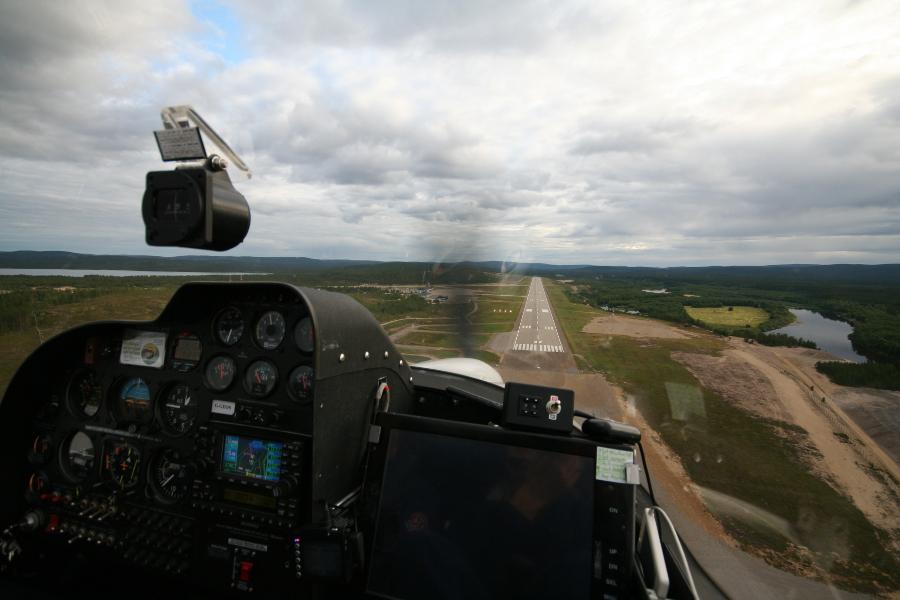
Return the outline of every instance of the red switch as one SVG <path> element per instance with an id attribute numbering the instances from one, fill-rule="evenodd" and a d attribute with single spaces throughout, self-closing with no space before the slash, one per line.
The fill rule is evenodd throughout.
<path id="1" fill-rule="evenodd" d="M 59 516 L 51 513 L 49 516 L 48 522 L 45 529 L 48 532 L 54 532 L 58 529 L 59 523 Z"/>
<path id="2" fill-rule="evenodd" d="M 249 583 L 251 578 L 251 572 L 253 567 L 253 563 L 249 561 L 241 561 L 239 565 L 239 580 L 245 583 Z"/>

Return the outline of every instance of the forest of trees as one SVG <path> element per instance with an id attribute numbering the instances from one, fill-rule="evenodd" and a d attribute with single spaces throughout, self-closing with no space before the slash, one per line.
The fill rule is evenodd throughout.
<path id="1" fill-rule="evenodd" d="M 900 391 L 900 366 L 893 364 L 871 362 L 859 364 L 835 361 L 829 362 L 820 362 L 816 364 L 816 369 L 828 376 L 831 381 L 840 385 L 859 387 L 870 387 Z"/>
<path id="2" fill-rule="evenodd" d="M 767 333 L 789 324 L 793 318 L 788 308 L 804 308 L 815 311 L 828 318 L 847 322 L 855 328 L 849 338 L 855 351 L 869 360 L 866 364 L 838 363 L 840 367 L 824 365 L 821 370 L 837 383 L 893 389 L 900 383 L 900 284 L 839 281 L 830 283 L 823 277 L 807 277 L 792 281 L 782 273 L 768 280 L 760 268 L 746 269 L 738 280 L 727 275 L 727 269 L 716 269 L 724 281 L 717 282 L 709 269 L 683 270 L 686 274 L 682 281 L 669 272 L 664 279 L 647 278 L 647 274 L 653 270 L 627 269 L 595 275 L 588 279 L 576 279 L 577 292 L 569 295 L 573 301 L 612 308 L 618 311 L 635 310 L 644 315 L 673 322 L 700 326 L 720 334 L 740 336 L 766 345 L 815 347 L 815 343 L 782 334 Z M 770 318 L 756 328 L 714 326 L 691 319 L 683 307 L 720 307 L 733 305 L 757 307 L 766 311 Z M 641 290 L 667 288 L 668 294 L 651 294 Z"/>

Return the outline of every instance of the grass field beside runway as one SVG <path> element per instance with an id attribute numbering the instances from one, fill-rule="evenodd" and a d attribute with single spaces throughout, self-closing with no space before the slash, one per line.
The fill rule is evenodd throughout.
<path id="1" fill-rule="evenodd" d="M 579 362 L 602 374 L 621 388 L 643 417 L 677 456 L 694 483 L 758 508 L 789 524 L 795 539 L 789 539 L 767 525 L 730 514 L 716 513 L 729 532 L 746 548 L 774 565 L 796 573 L 811 571 L 838 581 L 842 587 L 871 593 L 900 587 L 900 562 L 886 549 L 883 534 L 869 523 L 852 501 L 810 470 L 803 453 L 810 451 L 805 430 L 795 424 L 761 418 L 735 406 L 701 385 L 686 367 L 672 358 L 673 351 L 716 355 L 725 347 L 721 340 L 708 334 L 685 339 L 647 339 L 581 332 L 585 325 L 605 312 L 570 302 L 561 286 L 547 282 L 546 287 L 558 320 Z"/>
<path id="2" fill-rule="evenodd" d="M 769 320 L 770 316 L 764 309 L 748 306 L 727 306 L 712 308 L 700 308 L 685 306 L 684 309 L 691 318 L 709 325 L 730 328 L 756 327 Z"/>

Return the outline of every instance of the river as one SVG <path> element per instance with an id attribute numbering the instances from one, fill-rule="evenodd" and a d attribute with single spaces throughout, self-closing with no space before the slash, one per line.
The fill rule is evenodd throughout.
<path id="1" fill-rule="evenodd" d="M 852 326 L 847 323 L 826 318 L 815 312 L 803 309 L 790 309 L 790 312 L 798 319 L 793 323 L 785 327 L 772 331 L 768 333 L 783 333 L 797 338 L 801 338 L 815 342 L 821 350 L 847 360 L 860 363 L 867 362 L 865 358 L 854 351 L 848 337 L 853 331 Z"/>

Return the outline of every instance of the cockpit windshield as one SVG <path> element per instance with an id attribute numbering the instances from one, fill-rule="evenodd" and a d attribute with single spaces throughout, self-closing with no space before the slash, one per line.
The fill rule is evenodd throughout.
<path id="1" fill-rule="evenodd" d="M 277 282 L 349 295 L 369 311 L 398 352 L 398 364 L 419 374 L 450 373 L 496 387 L 512 381 L 573 391 L 576 415 L 607 418 L 642 431 L 642 487 L 665 509 L 697 568 L 730 598 L 896 597 L 900 592 L 900 77 L 900 6 L 896 1 L 704 2 L 320 2 L 177 0 L 131 4 L 40 1 L 0 2 L 0 394 L 32 351 L 66 330 L 93 321 L 154 321 L 187 282 Z M 28 440 L 33 465 L 58 463 L 70 486 L 96 477 L 122 494 L 133 488 L 164 507 L 177 506 L 192 488 L 177 451 L 141 455 L 140 435 L 186 440 L 198 432 L 206 411 L 241 412 L 222 398 L 231 393 L 249 400 L 245 424 L 271 428 L 291 410 L 317 406 L 319 355 L 331 342 L 301 301 L 228 302 L 212 297 L 166 334 L 129 328 L 114 349 L 98 338 L 76 368 L 49 375 L 62 411 L 95 427 L 132 427 L 133 440 L 102 441 L 84 427 Z M 543 465 L 538 449 L 466 444 L 447 437 L 433 455 L 415 453 L 386 471 L 383 496 L 398 515 L 415 495 L 420 516 L 469 527 L 432 545 L 409 533 L 421 524 L 400 519 L 376 522 L 374 543 L 385 568 L 366 580 L 383 597 L 406 597 L 388 566 L 458 561 L 490 598 L 499 596 L 497 568 L 535 575 L 506 550 L 494 564 L 492 528 L 503 518 L 539 523 L 545 503 L 574 519 L 591 511 L 572 490 L 591 487 L 591 462 L 515 480 L 509 465 L 520 459 Z M 283 481 L 296 441 L 237 430 L 212 441 L 228 476 L 250 481 L 240 498 L 281 511 L 285 496 L 256 498 L 251 486 Z M 457 452 L 510 478 L 483 483 L 481 503 L 506 484 L 516 493 L 475 516 L 451 478 L 479 478 L 479 473 L 440 462 Z M 514 542 L 587 596 L 561 537 L 558 552 Z M 123 365 L 196 375 L 196 385 L 129 373 L 103 374 L 92 361 L 129 354 Z M 25 488 L 37 498 L 53 484 L 49 470 L 34 467 Z M 430 598 L 460 582 L 450 571 L 425 585 Z M 420 445 L 419 433 L 395 432 L 390 448 Z M 388 360 L 389 350 L 366 347 L 364 360 Z M 521 597 L 548 597 L 551 592 L 523 584 Z M 536 491 L 545 479 L 555 481 L 552 498 Z M 416 485 L 390 480 L 404 468 Z"/>

